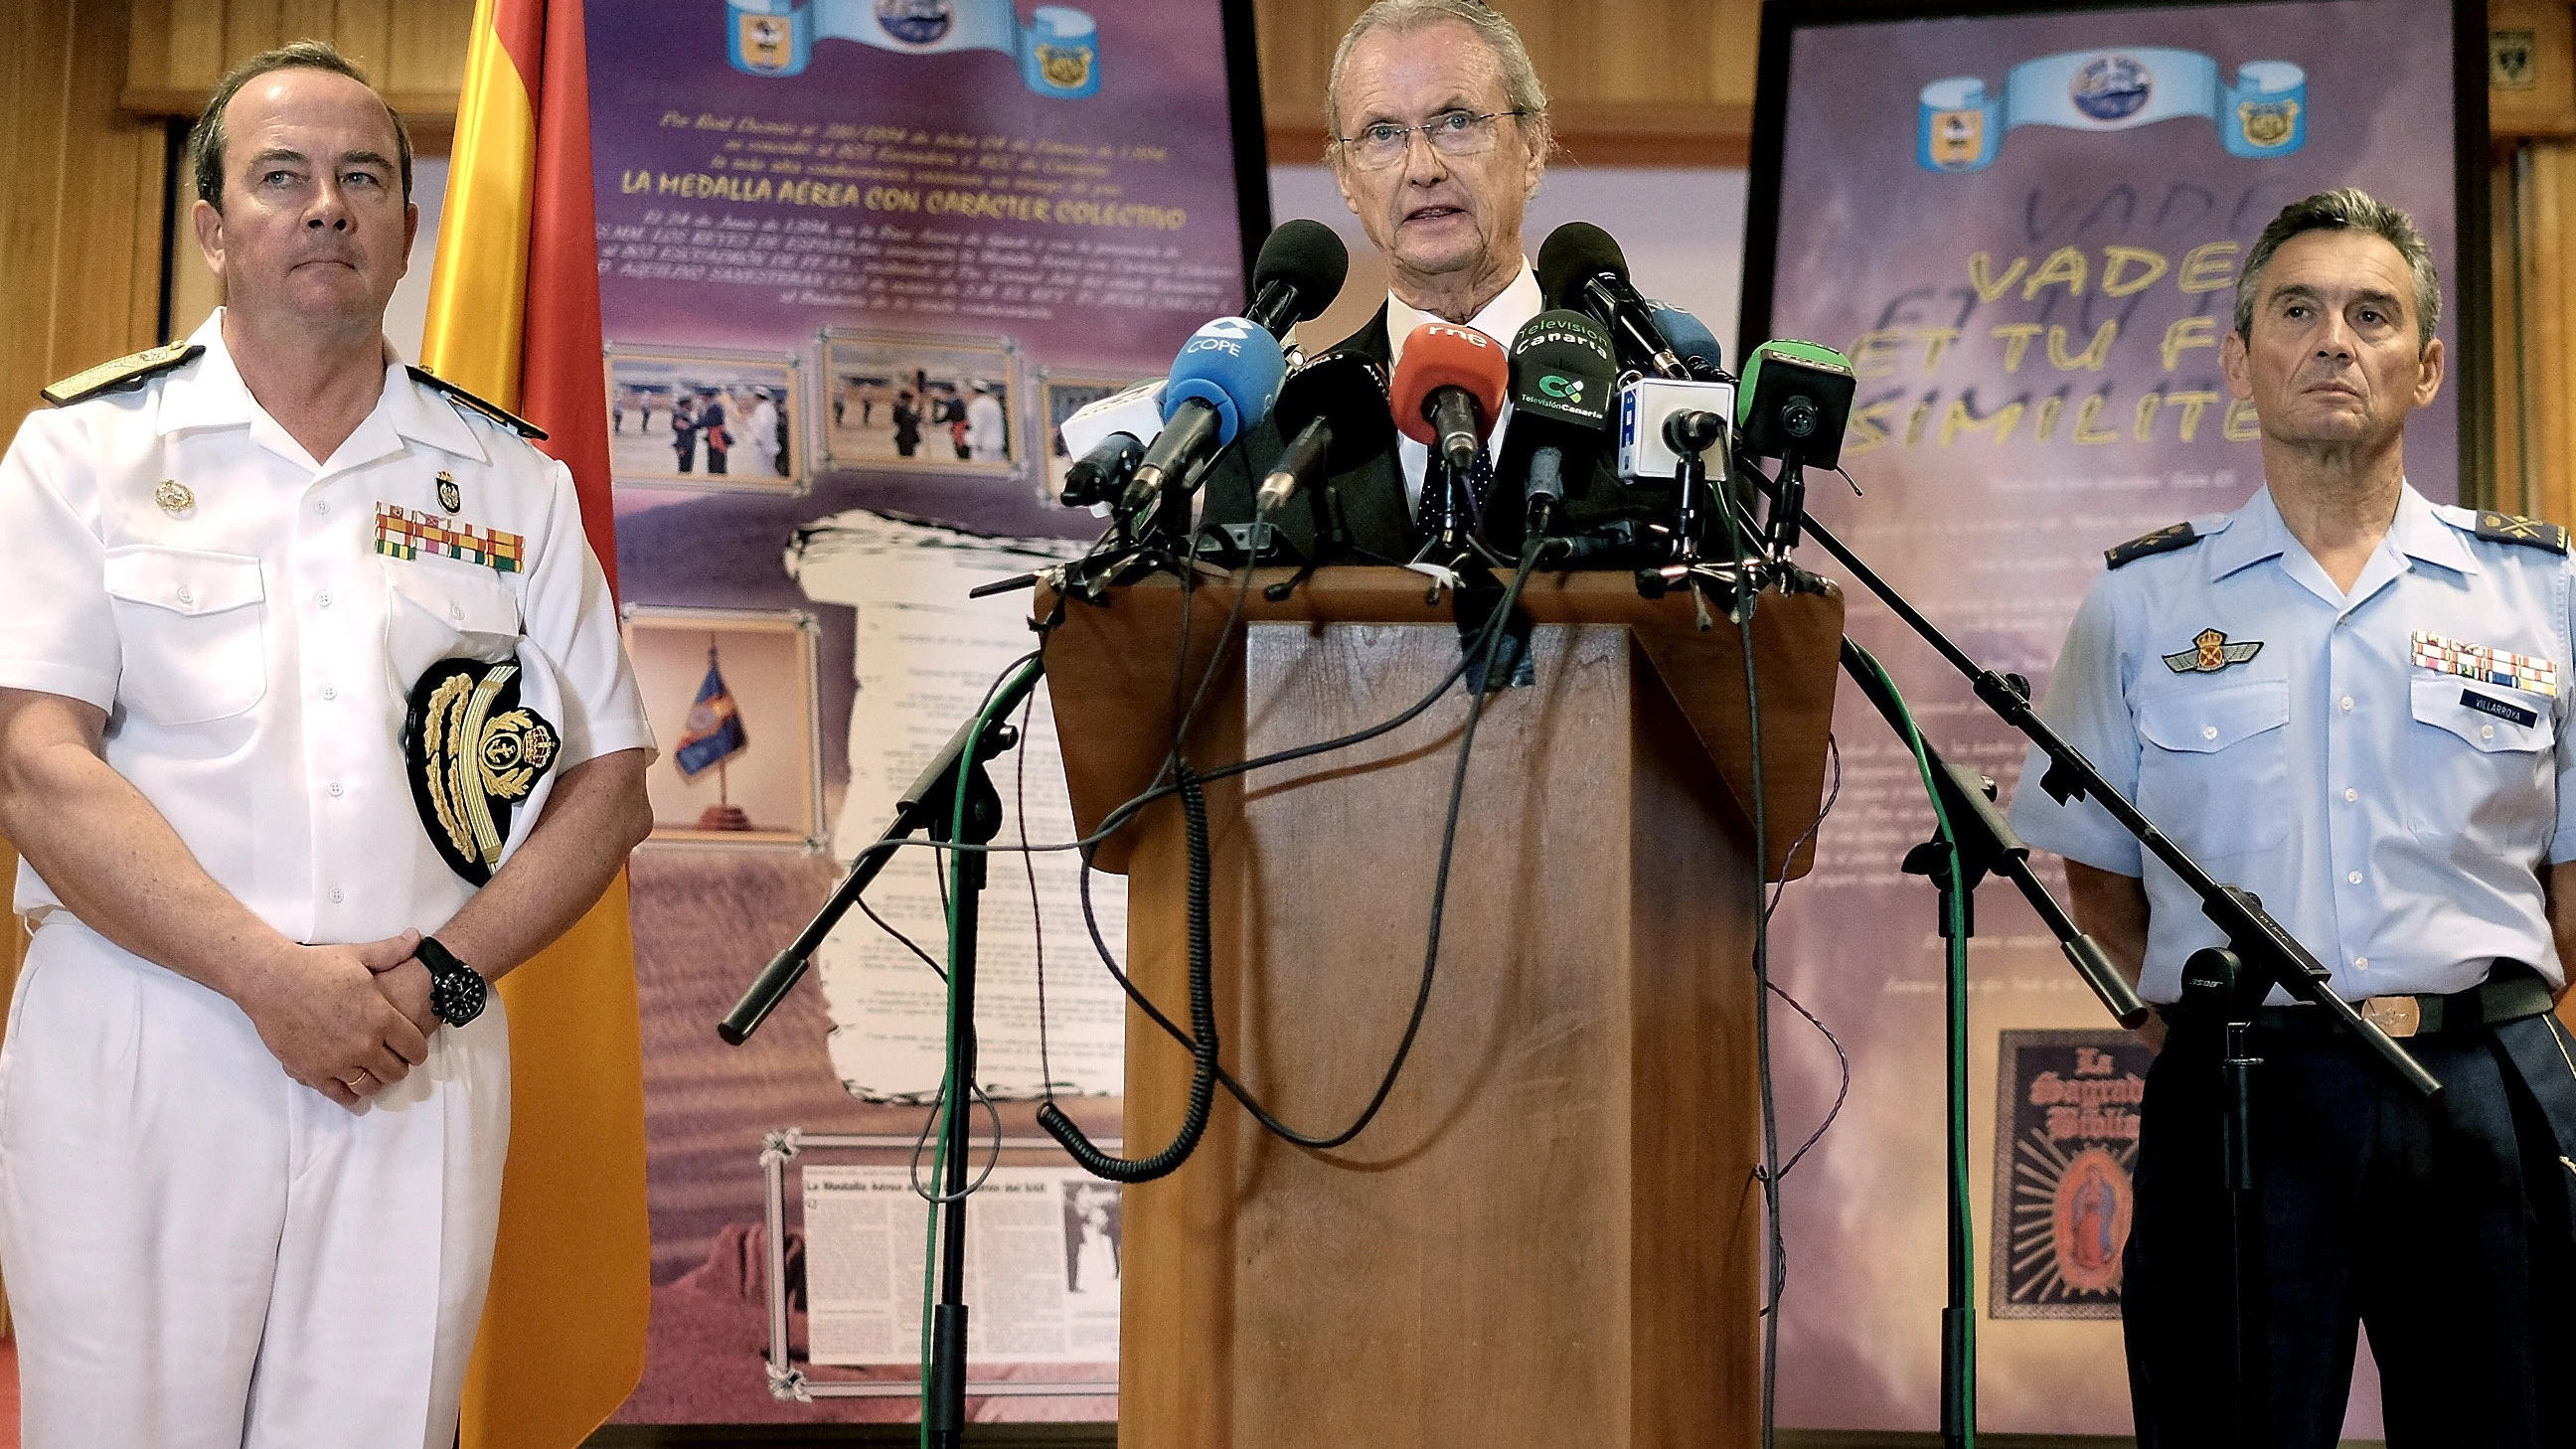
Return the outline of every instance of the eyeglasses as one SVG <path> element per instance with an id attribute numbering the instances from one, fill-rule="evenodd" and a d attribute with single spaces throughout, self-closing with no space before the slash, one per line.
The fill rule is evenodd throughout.
<path id="1" fill-rule="evenodd" d="M 1420 131 L 1436 151 L 1449 156 L 1465 157 L 1481 154 L 1492 147 L 1496 133 L 1495 121 L 1504 116 L 1522 117 L 1528 113 L 1518 109 L 1479 114 L 1457 111 L 1444 112 L 1417 126 L 1403 126 L 1382 122 L 1364 126 L 1356 136 L 1333 138 L 1359 166 L 1372 169 L 1390 165 L 1407 155 L 1412 134 Z"/>

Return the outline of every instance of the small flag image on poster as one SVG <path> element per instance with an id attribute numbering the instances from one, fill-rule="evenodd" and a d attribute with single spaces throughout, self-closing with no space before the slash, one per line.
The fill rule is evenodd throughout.
<path id="1" fill-rule="evenodd" d="M 720 800 L 703 811 L 697 827 L 703 830 L 749 830 L 750 820 L 722 791 L 725 764 L 749 747 L 741 712 L 722 676 L 718 647 L 711 634 L 707 654 L 707 670 L 686 717 L 686 731 L 674 750 L 674 761 L 684 778 L 693 782 L 711 769 L 719 774 Z"/>
<path id="2" fill-rule="evenodd" d="M 822 772 L 817 729 L 816 623 L 810 613 L 667 608 L 629 604 L 623 611 L 628 649 L 662 753 L 647 769 L 647 786 L 655 811 L 655 842 L 705 845 L 813 847 L 823 833 Z M 758 721 L 759 748 L 753 749 L 753 722 Z"/>

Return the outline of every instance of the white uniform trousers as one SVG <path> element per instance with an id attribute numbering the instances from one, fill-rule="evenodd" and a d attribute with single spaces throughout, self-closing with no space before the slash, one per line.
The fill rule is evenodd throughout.
<path id="1" fill-rule="evenodd" d="M 24 1449 L 452 1449 L 462 1385 L 492 1260 L 509 1115 L 508 1036 L 497 994 L 475 1023 L 430 1034 L 428 1061 L 354 1114 L 288 1078 L 241 1011 L 223 996 L 128 954 L 58 911 L 33 937 L 0 1056 L 0 1262 L 17 1325 Z"/>

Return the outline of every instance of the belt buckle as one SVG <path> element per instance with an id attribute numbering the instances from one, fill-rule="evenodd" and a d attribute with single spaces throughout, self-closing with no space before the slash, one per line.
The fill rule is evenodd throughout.
<path id="1" fill-rule="evenodd" d="M 2395 995 L 2368 998 L 2357 1004 L 2357 1014 L 2377 1027 L 2390 1038 L 2407 1038 L 2416 1034 L 2421 1022 L 2422 1010 L 2419 1001 L 2412 995 Z"/>

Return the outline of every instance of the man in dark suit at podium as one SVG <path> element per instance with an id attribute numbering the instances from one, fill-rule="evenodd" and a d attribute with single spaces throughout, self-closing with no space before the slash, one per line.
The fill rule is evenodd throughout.
<path id="1" fill-rule="evenodd" d="M 1522 239 L 1524 205 L 1538 187 L 1552 143 L 1545 93 L 1518 32 L 1508 19 L 1475 0 L 1380 0 L 1357 18 L 1339 45 L 1327 85 L 1328 157 L 1343 197 L 1385 262 L 1390 296 L 1373 321 L 1326 351 L 1363 355 L 1393 371 L 1406 337 L 1424 321 L 1468 324 L 1505 344 L 1545 305 Z M 1332 482 L 1357 548 L 1395 563 L 1410 558 L 1420 535 L 1414 521 L 1427 464 L 1424 444 L 1399 438 L 1396 455 L 1373 460 Z M 1243 450 L 1250 477 L 1212 475 L 1207 493 L 1211 520 L 1248 518 L 1251 487 L 1284 444 L 1266 423 L 1247 436 Z M 1293 521 L 1286 526 L 1302 550 L 1309 535 Z M 1500 434 L 1502 418 L 1488 420 L 1488 447 Z"/>

